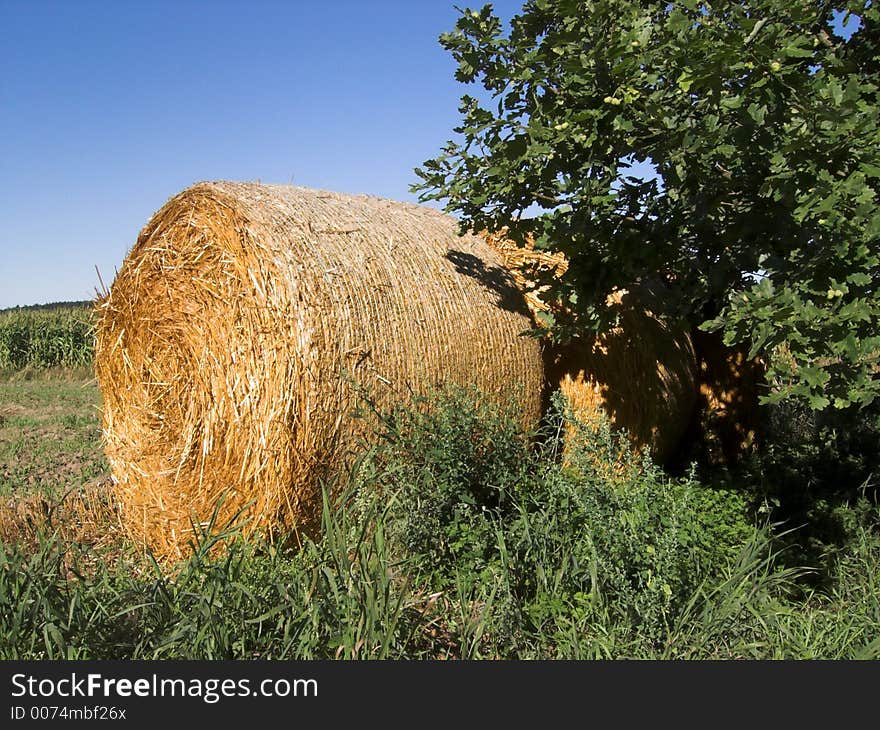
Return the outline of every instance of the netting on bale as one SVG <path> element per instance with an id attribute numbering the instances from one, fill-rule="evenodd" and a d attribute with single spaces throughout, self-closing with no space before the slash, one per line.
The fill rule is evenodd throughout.
<path id="1" fill-rule="evenodd" d="M 249 503 L 247 532 L 310 529 L 319 514 L 321 483 L 343 467 L 365 425 L 352 415 L 364 392 L 379 407 L 450 382 L 475 387 L 488 396 L 518 401 L 524 424 L 538 420 L 544 374 L 539 342 L 520 334 L 530 326 L 521 294 L 492 250 L 477 236 L 459 236 L 457 221 L 430 208 L 364 196 L 353 196 L 287 186 L 220 182 L 195 184 L 166 203 L 147 224 L 98 307 L 96 372 L 102 393 L 105 446 L 127 531 L 162 557 L 182 557 L 197 525 L 206 522 L 220 499 L 217 520 L 221 525 Z"/>
<path id="2" fill-rule="evenodd" d="M 577 420 L 589 425 L 601 413 L 607 416 L 614 427 L 625 430 L 635 448 L 647 448 L 657 462 L 664 463 L 674 456 L 690 424 L 697 401 L 697 366 L 693 345 L 688 331 L 665 318 L 662 287 L 644 284 L 615 292 L 607 302 L 617 316 L 619 324 L 599 337 L 578 337 L 563 345 L 547 345 L 545 355 L 548 382 L 566 397 Z M 542 298 L 543 289 L 534 287 L 542 273 L 562 277 L 569 265 L 563 254 L 535 250 L 531 245 L 519 246 L 502 233 L 480 234 L 499 255 L 523 291 L 533 315 L 549 308 Z"/>

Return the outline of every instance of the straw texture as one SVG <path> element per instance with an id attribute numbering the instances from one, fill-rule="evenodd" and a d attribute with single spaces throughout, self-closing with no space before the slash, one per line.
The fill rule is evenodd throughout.
<path id="1" fill-rule="evenodd" d="M 567 399 L 578 420 L 588 424 L 602 411 L 606 414 L 614 427 L 624 429 L 636 448 L 648 448 L 653 458 L 660 463 L 668 462 L 677 451 L 692 419 L 697 399 L 696 360 L 692 341 L 687 331 L 672 324 L 663 316 L 662 287 L 642 285 L 615 292 L 607 302 L 618 316 L 619 325 L 598 337 L 577 338 L 564 345 L 548 345 L 545 351 L 547 376 L 552 388 L 556 386 Z M 561 277 L 569 265 L 562 253 L 551 254 L 520 246 L 506 238 L 503 231 L 495 234 L 480 234 L 498 253 L 524 292 L 533 315 L 548 308 L 541 297 L 542 289 L 533 287 L 539 271 Z"/>
<path id="2" fill-rule="evenodd" d="M 519 335 L 531 325 L 522 296 L 494 253 L 476 236 L 459 236 L 456 220 L 422 206 L 287 186 L 218 182 L 196 184 L 172 199 L 147 223 L 98 309 L 96 371 L 104 399 L 103 422 L 106 450 L 122 505 L 122 520 L 129 533 L 164 558 L 184 555 L 193 530 L 190 520 L 204 524 L 221 494 L 218 522 L 223 523 L 248 504 L 249 530 L 311 529 L 318 515 L 321 484 L 343 466 L 366 425 L 351 415 L 364 391 L 380 406 L 448 382 L 477 386 L 489 397 L 517 399 L 525 424 L 538 420 L 544 379 L 540 342 Z"/>

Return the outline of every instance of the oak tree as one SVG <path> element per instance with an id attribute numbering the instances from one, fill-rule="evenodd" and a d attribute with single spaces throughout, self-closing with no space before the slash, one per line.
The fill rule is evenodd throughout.
<path id="1" fill-rule="evenodd" d="M 462 229 L 507 229 L 518 242 L 532 236 L 539 248 L 564 252 L 571 264 L 563 277 L 535 283 L 551 287 L 544 297 L 556 305 L 542 321 L 547 333 L 556 338 L 609 326 L 606 296 L 616 288 L 655 278 L 665 281 L 671 311 L 697 326 L 722 332 L 727 344 L 746 343 L 769 364 L 770 399 L 801 398 L 817 409 L 868 404 L 880 394 L 880 290 L 880 216 L 878 210 L 880 127 L 878 38 L 880 10 L 872 0 L 529 0 L 508 25 L 491 8 L 462 11 L 454 30 L 439 39 L 457 61 L 456 79 L 476 85 L 477 91 L 462 97 L 456 137 L 417 170 L 421 200 L 437 199 L 461 219 Z"/>

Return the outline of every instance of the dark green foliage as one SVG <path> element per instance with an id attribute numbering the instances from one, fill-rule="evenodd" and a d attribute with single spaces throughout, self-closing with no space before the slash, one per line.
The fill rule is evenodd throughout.
<path id="1" fill-rule="evenodd" d="M 880 7 L 864 0 L 724 0 L 719 2 L 647 0 L 528 0 L 507 31 L 488 5 L 479 11 L 464 11 L 454 30 L 439 39 L 457 60 L 459 81 L 482 84 L 483 91 L 462 97 L 457 139 L 417 171 L 422 198 L 445 200 L 448 211 L 460 214 L 463 228 L 498 230 L 504 225 L 517 241 L 533 235 L 538 248 L 562 251 L 572 263 L 564 276 L 535 282 L 550 289 L 541 297 L 556 307 L 544 322 L 558 338 L 578 329 L 600 329 L 608 324 L 607 294 L 640 280 L 665 280 L 670 305 L 692 325 L 723 331 L 727 344 L 743 343 L 767 357 L 772 401 L 796 397 L 816 410 L 866 405 L 880 394 L 880 293 L 880 214 L 880 116 L 878 112 Z M 632 162 L 652 164 L 658 179 L 632 176 Z M 840 18 L 850 21 L 845 34 L 840 33 Z"/>
<path id="2" fill-rule="evenodd" d="M 772 519 L 800 529 L 790 535 L 791 548 L 789 557 L 817 566 L 829 566 L 848 550 L 862 527 L 877 529 L 869 517 L 880 500 L 880 408 L 876 402 L 856 413 L 850 410 L 813 412 L 801 404 L 783 403 L 771 407 L 763 438 L 763 448 L 743 463 L 734 478 L 740 484 L 749 487 L 756 500 L 763 500 L 767 505 Z M 815 580 L 823 580 L 828 571 L 819 571 Z"/>
<path id="3" fill-rule="evenodd" d="M 449 389 L 438 399 L 439 407 L 421 409 L 403 405 L 380 417 L 383 428 L 383 444 L 370 462 L 361 466 L 362 475 L 368 469 L 381 469 L 381 475 L 370 478 L 366 488 L 388 494 L 396 521 L 395 534 L 405 552 L 422 555 L 439 569 L 460 560 L 462 550 L 483 552 L 482 542 L 494 539 L 487 515 L 501 519 L 513 513 L 517 493 L 528 480 L 533 466 L 529 437 L 511 416 L 487 403 L 478 401 L 478 394 L 467 390 Z M 471 553 L 469 560 L 479 564 L 480 555 Z"/>
<path id="4" fill-rule="evenodd" d="M 782 404 L 768 410 L 769 418 L 763 438 L 765 446 L 760 455 L 760 468 L 764 481 L 782 488 L 798 480 L 806 500 L 810 494 L 849 491 L 852 497 L 852 490 L 880 477 L 880 404 L 860 410 L 813 412 L 798 404 Z"/>
<path id="5" fill-rule="evenodd" d="M 504 615 L 504 638 L 494 649 L 505 656 L 518 650 L 518 642 L 543 624 L 553 606 L 599 605 L 645 641 L 661 641 L 669 622 L 701 580 L 735 557 L 743 540 L 751 534 L 745 501 L 733 492 L 711 492 L 689 480 L 671 481 L 649 460 L 636 458 L 623 440 L 607 426 L 569 453 L 564 469 L 553 458 L 562 428 L 550 426 L 539 447 L 529 451 L 527 438 L 506 415 L 485 405 L 474 409 L 471 395 L 454 390 L 440 398 L 441 406 L 427 415 L 405 410 L 387 422 L 394 435 L 375 457 L 382 467 L 369 486 L 389 495 L 388 540 L 415 568 L 430 577 L 432 590 L 490 585 L 502 575 L 506 591 L 494 599 Z M 608 475 L 611 454 L 617 455 L 615 476 Z"/>

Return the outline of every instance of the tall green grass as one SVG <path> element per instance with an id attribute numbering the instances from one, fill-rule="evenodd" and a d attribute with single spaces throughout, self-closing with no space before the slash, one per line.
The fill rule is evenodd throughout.
<path id="1" fill-rule="evenodd" d="M 96 552 L 46 531 L 35 549 L 13 544 L 0 547 L 0 658 L 342 658 L 880 658 L 880 513 L 875 503 L 853 505 L 847 540 L 820 583 L 807 580 L 814 566 L 797 566 L 783 559 L 798 530 L 756 522 L 750 501 L 737 490 L 714 488 L 689 477 L 673 480 L 630 451 L 607 426 L 559 460 L 558 422 L 542 434 L 525 434 L 507 414 L 456 392 L 441 394 L 429 410 L 403 408 L 382 417 L 382 437 L 325 496 L 321 536 L 297 546 L 240 542 L 236 525 L 210 525 L 199 534 L 192 558 L 168 571 L 126 550 Z"/>
<path id="2" fill-rule="evenodd" d="M 90 366 L 94 355 L 93 312 L 87 304 L 71 304 L 54 307 L 19 308 L 0 311 L 0 369 L 13 369 L 18 370 L 28 368 L 40 369 L 56 367 L 73 368 Z"/>

